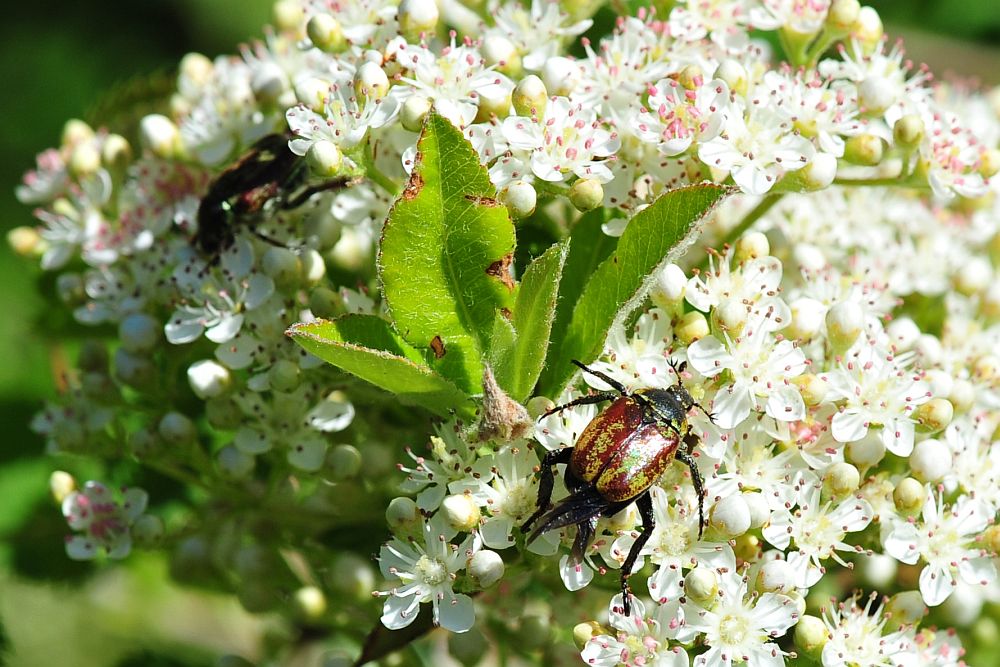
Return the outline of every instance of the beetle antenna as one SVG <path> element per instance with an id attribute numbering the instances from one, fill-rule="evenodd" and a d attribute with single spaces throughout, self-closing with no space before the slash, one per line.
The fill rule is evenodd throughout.
<path id="1" fill-rule="evenodd" d="M 602 372 L 590 368 L 581 362 L 575 359 L 570 361 L 584 371 L 600 379 L 620 393 L 624 395 L 629 393 L 621 383 Z"/>

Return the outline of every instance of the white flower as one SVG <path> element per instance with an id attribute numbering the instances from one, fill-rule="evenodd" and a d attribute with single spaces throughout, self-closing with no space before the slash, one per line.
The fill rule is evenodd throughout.
<path id="1" fill-rule="evenodd" d="M 765 74 L 763 85 L 781 98 L 784 109 L 791 115 L 796 128 L 806 136 L 815 138 L 818 149 L 840 158 L 844 155 L 845 142 L 844 137 L 855 135 L 862 131 L 863 125 L 858 119 L 857 91 L 853 85 L 844 81 L 834 82 L 820 78 L 814 71 L 802 72 L 771 71 Z"/>
<path id="2" fill-rule="evenodd" d="M 806 369 L 806 359 L 801 350 L 788 340 L 777 341 L 766 321 L 770 314 L 757 314 L 734 339 L 725 333 L 725 345 L 713 336 L 707 336 L 693 343 L 688 349 L 688 360 L 692 367 L 706 377 L 715 377 L 727 369 L 731 379 L 726 381 L 713 398 L 712 409 L 715 422 L 721 428 L 734 428 L 750 416 L 751 410 L 761 410 L 760 399 L 764 401 L 763 410 L 769 416 L 780 421 L 796 421 L 805 417 L 805 405 L 797 388 L 788 380 L 801 374 Z"/>
<path id="3" fill-rule="evenodd" d="M 688 667 L 689 659 L 685 650 L 679 646 L 670 646 L 668 639 L 675 633 L 677 625 L 683 620 L 676 617 L 676 609 L 658 605 L 649 617 L 646 616 L 645 605 L 638 599 L 632 599 L 632 614 L 626 617 L 622 613 L 622 597 L 619 593 L 611 601 L 609 611 L 609 624 L 617 632 L 613 635 L 598 635 L 591 638 L 581 652 L 582 659 L 588 664 L 597 667 L 615 667 L 620 664 L 629 667 Z"/>
<path id="4" fill-rule="evenodd" d="M 361 47 L 378 48 L 382 46 L 398 33 L 396 17 L 399 3 L 391 0 L 318 0 L 303 0 L 307 20 L 316 14 L 330 14 L 341 27 L 345 38 L 351 46 L 359 50 Z"/>
<path id="5" fill-rule="evenodd" d="M 250 242 L 242 237 L 236 239 L 231 248 L 221 254 L 220 260 L 221 272 L 209 271 L 198 262 L 179 266 L 172 278 L 182 298 L 164 328 L 167 340 L 173 344 L 185 344 L 197 339 L 204 333 L 211 342 L 222 343 L 230 340 L 238 334 L 243 324 L 246 312 L 265 304 L 275 289 L 273 279 L 254 268 L 254 253 Z"/>
<path id="6" fill-rule="evenodd" d="M 22 184 L 16 187 L 15 192 L 18 201 L 27 205 L 47 204 L 63 194 L 70 181 L 67 166 L 60 151 L 56 149 L 49 149 L 37 155 L 36 159 L 37 169 L 25 173 Z"/>
<path id="7" fill-rule="evenodd" d="M 488 99 L 499 99 L 513 90 L 513 84 L 508 77 L 487 67 L 482 56 L 475 47 L 467 45 L 456 46 L 453 38 L 452 43 L 436 55 L 425 47 L 401 43 L 394 54 L 396 59 L 409 75 L 400 77 L 400 83 L 391 87 L 389 95 L 401 104 L 412 95 L 419 94 L 434 101 L 436 111 L 456 125 L 463 128 L 473 122 L 478 111 L 478 97 L 480 93 Z"/>
<path id="8" fill-rule="evenodd" d="M 635 113 L 634 122 L 637 136 L 644 141 L 656 145 L 660 153 L 667 156 L 675 156 L 685 152 L 695 142 L 704 142 L 715 138 L 721 130 L 725 111 L 729 104 L 729 89 L 724 81 L 714 80 L 689 90 L 673 79 L 663 79 L 650 88 L 648 102 Z"/>
<path id="9" fill-rule="evenodd" d="M 927 178 L 935 194 L 946 199 L 958 195 L 969 198 L 981 197 L 989 191 L 989 183 L 979 170 L 988 149 L 968 128 L 962 126 L 957 116 L 947 112 L 936 111 L 932 114 L 925 115 L 926 132 L 925 139 L 920 148 L 921 155 L 927 167 Z"/>
<path id="10" fill-rule="evenodd" d="M 729 114 L 720 136 L 699 145 L 698 154 L 700 159 L 709 166 L 728 171 L 737 185 L 747 194 L 758 195 L 766 194 L 785 173 L 804 167 L 813 157 L 815 150 L 810 141 L 796 134 L 788 117 L 778 112 L 765 102 L 756 103 L 750 102 L 745 113 L 735 106 Z"/>
<path id="11" fill-rule="evenodd" d="M 972 585 L 987 585 L 995 580 L 996 572 L 992 561 L 984 550 L 974 545 L 995 514 L 980 500 L 963 495 L 951 506 L 945 506 L 941 494 L 929 489 L 922 511 L 922 522 L 898 522 L 884 540 L 885 552 L 904 563 L 915 564 L 921 557 L 926 564 L 920 574 L 919 587 L 925 603 L 930 606 L 939 605 L 951 595 L 957 585 L 956 574 L 966 583 Z"/>
<path id="12" fill-rule="evenodd" d="M 668 351 L 673 341 L 670 315 L 660 309 L 654 308 L 642 314 L 636 322 L 630 338 L 626 336 L 623 324 L 617 323 L 612 326 L 604 347 L 604 356 L 590 365 L 593 369 L 608 375 L 630 389 L 649 387 L 667 388 L 678 381 L 670 367 Z M 586 383 L 599 390 L 606 391 L 612 388 L 590 373 L 582 373 Z"/>
<path id="13" fill-rule="evenodd" d="M 554 97 L 549 100 L 542 119 L 517 116 L 506 117 L 502 125 L 502 133 L 512 149 L 528 152 L 531 169 L 536 177 L 546 181 L 561 182 L 573 174 L 581 178 L 591 178 L 603 183 L 611 180 L 612 174 L 603 159 L 613 155 L 619 148 L 619 142 L 616 134 L 603 128 L 594 111 L 573 103 L 566 97 Z"/>
<path id="14" fill-rule="evenodd" d="M 774 510 L 790 507 L 794 503 L 797 491 L 794 485 L 795 473 L 802 469 L 802 464 L 793 448 L 774 453 L 774 436 L 766 431 L 761 420 L 752 419 L 743 422 L 738 428 L 721 433 L 721 446 L 717 448 L 721 457 L 720 471 L 706 481 L 709 498 L 722 498 L 745 491 L 757 491 L 763 495 L 769 507 Z"/>
<path id="15" fill-rule="evenodd" d="M 890 452 L 900 456 L 907 456 L 912 452 L 915 424 L 913 413 L 915 408 L 930 400 L 929 385 L 906 369 L 910 356 L 896 357 L 888 352 L 876 340 L 866 339 L 857 344 L 845 363 L 820 377 L 829 385 L 828 400 L 836 401 L 841 409 L 831 420 L 832 437 L 841 442 L 852 442 L 862 439 L 872 425 L 880 425 L 882 441 Z"/>
<path id="16" fill-rule="evenodd" d="M 458 545 L 450 543 L 457 533 L 439 513 L 423 524 L 423 544 L 411 539 L 407 543 L 395 538 L 380 549 L 379 563 L 381 571 L 394 585 L 392 589 L 377 594 L 387 598 L 383 607 L 382 623 L 390 630 L 396 630 L 409 626 L 416 618 L 420 604 L 429 602 L 433 605 L 433 623 L 453 632 L 466 632 L 474 625 L 475 613 L 472 599 L 465 594 L 455 594 L 452 588 L 458 573 L 465 568 L 468 561 L 480 547 L 478 538 L 470 534 Z"/>
<path id="17" fill-rule="evenodd" d="M 826 610 L 823 620 L 831 637 L 823 647 L 821 659 L 823 667 L 851 667 L 857 665 L 868 667 L 916 667 L 927 663 L 919 662 L 904 631 L 883 634 L 889 616 L 882 617 L 883 605 L 879 605 L 872 611 L 871 607 L 878 595 L 872 594 L 863 608 L 858 606 L 856 597 L 850 598 L 849 605 L 841 603 Z"/>
<path id="18" fill-rule="evenodd" d="M 123 489 L 120 501 L 116 499 L 107 487 L 97 481 L 87 481 L 82 492 L 76 491 L 69 494 L 62 502 L 62 512 L 70 528 L 83 534 L 66 538 L 66 553 L 73 560 L 90 560 L 97 556 L 99 547 L 105 549 L 109 557 L 115 559 L 125 558 L 131 551 L 132 542 L 130 528 L 144 512 L 148 501 L 148 494 L 140 488 Z"/>
<path id="19" fill-rule="evenodd" d="M 955 631 L 950 629 L 933 630 L 929 629 L 921 629 L 913 639 L 913 645 L 916 650 L 919 660 L 918 664 L 922 667 L 962 667 L 966 664 L 962 659 L 965 654 L 964 650 Z"/>
<path id="20" fill-rule="evenodd" d="M 819 581 L 823 573 L 822 561 L 831 558 L 841 564 L 845 564 L 836 552 L 846 550 L 856 551 L 860 548 L 843 542 L 847 534 L 864 530 L 872 520 L 873 512 L 871 505 L 861 497 L 848 497 L 838 502 L 831 501 L 823 502 L 821 498 L 822 482 L 811 472 L 802 472 L 797 483 L 798 496 L 795 514 L 786 509 L 772 510 L 770 524 L 763 529 L 763 538 L 780 550 L 787 550 L 794 539 L 795 551 L 788 554 L 787 560 L 795 576 L 795 585 L 800 588 L 809 588 Z"/>
<path id="21" fill-rule="evenodd" d="M 492 13 L 496 26 L 485 31 L 484 36 L 488 38 L 492 34 L 501 34 L 513 43 L 520 54 L 524 68 L 531 71 L 539 71 L 550 57 L 560 55 L 561 47 L 567 38 L 573 37 L 587 30 L 593 24 L 589 18 L 575 23 L 568 24 L 569 14 L 563 10 L 557 0 L 532 0 L 529 10 L 518 2 L 504 2 Z"/>
<path id="22" fill-rule="evenodd" d="M 776 667 L 784 664 L 784 653 L 773 640 L 781 636 L 797 622 L 799 614 L 793 600 L 787 596 L 774 593 L 748 594 L 747 580 L 737 572 L 720 572 L 718 598 L 710 609 L 704 609 L 688 599 L 683 605 L 685 626 L 679 639 L 685 641 L 700 634 L 710 650 L 697 656 L 694 661 L 695 667 L 728 667 L 734 663 L 745 664 L 749 667 Z"/>
<path id="23" fill-rule="evenodd" d="M 654 485 L 650 490 L 655 526 L 651 536 L 641 551 L 635 567 L 636 572 L 642 568 L 646 555 L 656 567 L 656 572 L 647 580 L 649 592 L 654 601 L 664 604 L 678 601 L 682 594 L 683 571 L 698 566 L 716 570 L 733 571 L 736 567 L 735 556 L 731 546 L 725 542 L 704 542 L 699 540 L 699 517 L 697 505 L 683 502 L 671 505 L 671 494 L 660 486 Z M 628 531 L 613 543 L 611 550 L 613 556 L 618 554 L 622 562 L 638 535 L 635 531 Z"/>
<path id="24" fill-rule="evenodd" d="M 461 436 L 462 422 L 452 422 L 436 427 L 437 435 L 430 438 L 430 458 L 415 454 L 407 447 L 407 454 L 417 464 L 412 468 L 398 464 L 398 469 L 409 474 L 401 487 L 404 492 L 411 493 L 418 492 L 417 503 L 420 508 L 427 511 L 436 509 L 447 494 L 449 484 L 465 480 L 476 459 L 475 449 Z"/>
<path id="25" fill-rule="evenodd" d="M 323 113 L 319 114 L 301 104 L 288 110 L 285 114 L 289 129 L 298 137 L 289 141 L 289 149 L 297 155 L 304 156 L 316 141 L 327 140 L 345 150 L 351 149 L 361 143 L 370 129 L 383 127 L 394 119 L 399 107 L 399 98 L 390 96 L 380 99 L 366 98 L 362 106 L 349 87 L 334 83 L 325 99 Z"/>
<path id="26" fill-rule="evenodd" d="M 756 306 L 758 310 L 774 309 L 773 323 L 780 329 L 788 324 L 791 313 L 786 303 L 778 296 L 783 273 L 782 261 L 772 256 L 758 257 L 740 263 L 731 269 L 735 246 L 731 246 L 723 255 L 709 254 L 709 270 L 700 272 L 689 279 L 685 291 L 685 299 L 697 309 L 706 312 L 727 302 L 749 306 Z"/>
<path id="27" fill-rule="evenodd" d="M 112 222 L 107 219 L 102 210 L 112 196 L 112 184 L 110 176 L 105 170 L 99 170 L 93 176 L 83 180 L 66 201 L 66 205 L 52 210 L 40 209 L 35 214 L 46 226 L 39 233 L 48 244 L 40 262 L 44 270 L 59 270 L 78 253 L 86 263 L 96 266 L 114 263 L 118 258 L 118 249 L 113 237 L 115 230 Z"/>
<path id="28" fill-rule="evenodd" d="M 515 545 L 512 535 L 536 509 L 538 485 L 535 472 L 540 463 L 533 449 L 523 446 L 507 445 L 498 453 L 481 457 L 463 479 L 450 483 L 448 488 L 451 493 L 469 493 L 476 503 L 486 508 L 489 514 L 481 523 L 479 531 L 485 546 L 495 549 L 502 549 Z"/>

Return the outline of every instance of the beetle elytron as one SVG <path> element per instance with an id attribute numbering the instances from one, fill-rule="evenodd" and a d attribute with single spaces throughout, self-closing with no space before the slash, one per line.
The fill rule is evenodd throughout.
<path id="1" fill-rule="evenodd" d="M 548 452 L 543 459 L 536 510 L 521 527 L 526 533 L 537 520 L 541 521 L 528 538 L 529 543 L 545 532 L 576 524 L 577 532 L 571 552 L 571 562 L 580 563 L 601 518 L 613 516 L 635 501 L 642 518 L 643 530 L 632 546 L 621 568 L 621 586 L 625 616 L 629 616 L 631 606 L 628 579 L 642 548 L 651 535 L 655 525 L 649 488 L 658 480 L 675 458 L 688 466 L 699 501 L 699 539 L 705 523 L 703 479 L 691 452 L 699 440 L 687 423 L 687 413 L 693 407 L 701 408 L 679 381 L 686 364 L 672 365 L 679 383 L 665 389 L 645 388 L 630 392 L 616 380 L 573 359 L 582 370 L 601 379 L 614 389 L 584 396 L 548 410 L 544 417 L 574 406 L 614 401 L 587 424 L 574 446 Z M 565 483 L 570 494 L 548 512 L 554 482 L 553 465 L 566 463 Z"/>

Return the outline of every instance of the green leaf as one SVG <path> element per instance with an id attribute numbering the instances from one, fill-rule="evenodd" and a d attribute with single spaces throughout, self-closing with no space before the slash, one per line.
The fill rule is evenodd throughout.
<path id="1" fill-rule="evenodd" d="M 616 246 L 618 239 L 605 234 L 602 228 L 605 221 L 605 209 L 599 208 L 585 214 L 573 225 L 569 238 L 570 244 L 569 253 L 564 266 L 559 287 L 559 295 L 555 317 L 550 334 L 550 340 L 560 342 L 565 338 L 574 308 L 582 293 L 587 281 L 605 259 L 611 255 Z M 543 380 L 552 373 L 552 362 L 546 364 Z M 548 356 L 553 357 L 555 352 L 550 345 Z"/>
<path id="2" fill-rule="evenodd" d="M 653 276 L 665 264 L 681 256 L 700 230 L 700 223 L 730 189 L 726 187 L 712 184 L 702 184 L 671 190 L 662 195 L 652 204 L 635 215 L 618 241 L 613 253 L 602 261 L 587 281 L 575 305 L 563 339 L 554 339 L 540 391 L 551 397 L 557 397 L 575 370 L 571 364 L 573 358 L 588 364 L 599 355 L 610 328 L 640 305 L 647 292 Z"/>
<path id="3" fill-rule="evenodd" d="M 515 230 L 505 207 L 498 203 L 486 169 L 481 166 L 475 150 L 449 121 L 433 111 L 427 118 L 418 141 L 414 167 L 406 187 L 393 206 L 384 227 L 377 264 L 383 294 L 397 330 L 414 346 L 438 350 L 431 366 L 471 394 L 481 388 L 481 357 L 488 352 L 497 312 L 513 306 L 515 284 L 508 273 L 515 245 Z"/>
<path id="4" fill-rule="evenodd" d="M 522 402 L 528 398 L 542 370 L 549 345 L 551 329 L 555 316 L 559 285 L 569 248 L 569 240 L 551 247 L 531 263 L 525 273 L 519 287 L 513 313 L 512 322 L 517 338 L 509 356 L 502 365 L 494 365 L 498 382 L 514 400 Z"/>
<path id="5" fill-rule="evenodd" d="M 475 409 L 468 396 L 451 382 L 437 373 L 424 362 L 421 352 L 413 348 L 396 333 L 388 322 L 376 316 L 351 314 L 334 320 L 295 324 L 285 332 L 307 351 L 328 362 L 400 397 L 402 401 L 421 406 L 439 415 L 447 417 L 452 409 L 461 416 L 472 417 Z"/>

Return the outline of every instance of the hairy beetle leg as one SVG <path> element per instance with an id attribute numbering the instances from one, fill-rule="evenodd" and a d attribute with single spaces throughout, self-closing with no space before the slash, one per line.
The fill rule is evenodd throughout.
<path id="1" fill-rule="evenodd" d="M 648 490 L 635 500 L 642 519 L 643 528 L 642 532 L 633 544 L 622 566 L 621 573 L 621 587 L 624 611 L 626 618 L 631 612 L 631 593 L 628 581 L 640 553 L 645 544 L 650 538 L 655 527 L 655 523 L 652 502 L 650 494 Z"/>
<path id="2" fill-rule="evenodd" d="M 702 538 L 704 526 L 706 525 L 704 510 L 704 481 L 694 456 L 690 452 L 691 444 L 687 437 L 685 440 L 689 447 L 687 451 L 680 449 L 675 453 L 675 458 L 688 466 L 691 473 L 693 485 L 695 489 L 698 499 L 699 525 L 698 540 Z M 692 439 L 697 443 L 697 438 Z"/>
<path id="3" fill-rule="evenodd" d="M 629 393 L 621 383 L 602 372 L 594 370 L 577 360 L 571 360 L 573 364 L 577 366 L 584 371 L 600 379 L 617 391 L 618 393 L 623 395 Z"/>
<path id="4" fill-rule="evenodd" d="M 527 533 L 531 526 L 546 510 L 550 502 L 554 483 L 553 467 L 558 463 L 569 463 L 573 450 L 572 446 L 547 452 L 543 459 L 541 467 L 541 475 L 536 505 L 537 509 L 521 527 L 522 533 Z"/>
<path id="5" fill-rule="evenodd" d="M 571 407 L 582 405 L 594 404 L 610 400 L 614 400 L 619 398 L 618 394 L 614 392 L 599 392 L 597 393 L 580 397 L 565 404 L 554 407 L 543 413 L 542 417 L 546 417 Z"/>

